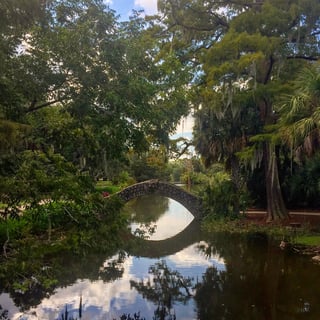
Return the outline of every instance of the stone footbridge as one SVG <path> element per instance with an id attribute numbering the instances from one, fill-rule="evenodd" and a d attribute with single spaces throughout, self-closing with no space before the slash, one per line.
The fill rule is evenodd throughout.
<path id="1" fill-rule="evenodd" d="M 168 183 L 157 180 L 150 180 L 132 185 L 128 187 L 117 193 L 121 200 L 127 202 L 132 199 L 144 195 L 155 194 L 173 199 L 183 205 L 196 219 L 200 219 L 202 215 L 202 202 L 200 198 L 196 196 L 173 184 Z"/>

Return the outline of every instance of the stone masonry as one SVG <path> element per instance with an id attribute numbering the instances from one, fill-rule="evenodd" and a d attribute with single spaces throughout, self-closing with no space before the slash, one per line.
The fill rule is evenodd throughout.
<path id="1" fill-rule="evenodd" d="M 151 194 L 155 194 L 173 199 L 181 204 L 193 214 L 196 219 L 200 219 L 202 214 L 202 202 L 200 198 L 194 195 L 175 185 L 157 180 L 150 180 L 132 185 L 128 187 L 117 193 L 118 196 L 125 202 L 137 197 Z"/>

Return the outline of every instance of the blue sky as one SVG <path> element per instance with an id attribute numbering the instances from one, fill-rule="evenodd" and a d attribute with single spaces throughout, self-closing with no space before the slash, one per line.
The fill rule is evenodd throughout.
<path id="1" fill-rule="evenodd" d="M 157 9 L 157 0 L 104 0 L 104 1 L 111 9 L 115 10 L 117 14 L 121 15 L 121 20 L 127 20 L 131 14 L 132 13 L 132 9 L 141 10 L 139 9 L 144 9 L 146 14 L 151 15 L 156 13 Z"/>

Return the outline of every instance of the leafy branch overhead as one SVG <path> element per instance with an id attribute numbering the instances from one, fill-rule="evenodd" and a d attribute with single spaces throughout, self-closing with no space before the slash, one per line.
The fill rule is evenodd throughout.
<path id="1" fill-rule="evenodd" d="M 318 1 L 283 1 L 273 0 L 251 1 L 242 0 L 228 1 L 201 0 L 191 1 L 159 0 L 159 7 L 168 31 L 173 34 L 173 47 L 183 54 L 181 59 L 188 59 L 195 70 L 193 103 L 196 110 L 195 143 L 197 151 L 203 156 L 207 165 L 217 161 L 225 161 L 235 179 L 233 183 L 237 185 L 239 166 L 239 160 L 253 156 L 257 157 L 256 161 L 251 159 L 251 164 L 265 164 L 265 184 L 268 216 L 269 220 L 286 217 L 287 213 L 282 196 L 278 170 L 277 148 L 281 140 L 275 131 L 281 115 L 276 110 L 276 106 L 283 94 L 292 94 L 290 83 L 304 66 L 319 59 L 320 5 Z M 304 124 L 310 128 L 310 119 Z M 258 153 L 257 144 L 258 139 L 260 147 Z"/>

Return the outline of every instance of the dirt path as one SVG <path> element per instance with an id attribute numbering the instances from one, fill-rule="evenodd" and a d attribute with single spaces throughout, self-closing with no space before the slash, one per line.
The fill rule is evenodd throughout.
<path id="1" fill-rule="evenodd" d="M 318 228 L 320 229 L 320 211 L 294 210 L 289 212 L 290 217 L 291 218 L 280 222 L 282 223 L 280 224 L 287 225 L 292 225 L 296 224 L 297 226 L 302 225 L 307 225 Z M 252 221 L 253 222 L 261 223 L 265 223 L 266 211 L 262 210 L 249 209 L 245 214 L 245 215 L 247 219 Z"/>
<path id="2" fill-rule="evenodd" d="M 295 216 L 293 215 L 298 215 L 315 216 L 319 216 L 320 218 L 320 212 L 318 211 L 310 211 L 296 210 L 294 211 L 290 211 L 289 214 Z M 266 213 L 266 211 L 264 210 L 260 210 L 250 209 L 248 210 L 247 210 L 246 214 L 250 214 L 265 215 Z"/>

